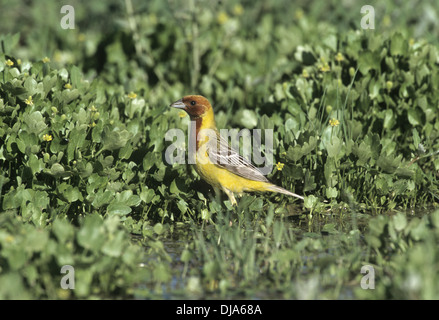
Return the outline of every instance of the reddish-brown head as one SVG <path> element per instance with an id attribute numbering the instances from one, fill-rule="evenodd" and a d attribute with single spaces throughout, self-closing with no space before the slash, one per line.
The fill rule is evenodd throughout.
<path id="1" fill-rule="evenodd" d="M 203 117 L 213 108 L 209 102 L 205 97 L 198 95 L 188 95 L 170 105 L 172 107 L 179 108 L 185 110 L 189 115 L 193 119 Z"/>

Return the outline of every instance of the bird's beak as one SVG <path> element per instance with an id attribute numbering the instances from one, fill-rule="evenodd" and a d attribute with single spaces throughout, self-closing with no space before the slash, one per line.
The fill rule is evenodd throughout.
<path id="1" fill-rule="evenodd" d="M 186 106 L 183 102 L 181 98 L 180 100 L 178 100 L 171 104 L 170 107 L 173 107 L 181 109 L 185 109 L 186 107 Z"/>

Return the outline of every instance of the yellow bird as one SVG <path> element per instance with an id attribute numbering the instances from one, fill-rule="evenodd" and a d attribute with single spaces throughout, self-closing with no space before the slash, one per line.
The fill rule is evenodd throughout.
<path id="1" fill-rule="evenodd" d="M 173 107 L 183 109 L 190 117 L 192 126 L 190 131 L 195 130 L 196 141 L 195 168 L 198 174 L 216 190 L 223 190 L 227 195 L 232 205 L 237 204 L 234 194 L 242 195 L 243 192 L 277 192 L 296 197 L 303 200 L 303 197 L 271 183 L 262 173 L 258 168 L 254 166 L 245 158 L 229 146 L 228 142 L 220 135 L 216 127 L 213 109 L 210 103 L 205 97 L 198 95 L 188 95 L 170 105 Z"/>

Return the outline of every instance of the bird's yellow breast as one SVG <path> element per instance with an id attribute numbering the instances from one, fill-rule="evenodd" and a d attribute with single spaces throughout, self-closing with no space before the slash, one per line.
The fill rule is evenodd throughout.
<path id="1" fill-rule="evenodd" d="M 218 166 L 210 161 L 206 148 L 203 145 L 197 152 L 196 159 L 196 163 L 195 167 L 197 172 L 203 179 L 214 187 L 222 189 L 225 188 L 235 193 L 239 194 L 245 191 L 266 191 L 269 183 L 261 181 L 254 181 L 246 179 L 231 172 L 224 168 Z"/>
<path id="2" fill-rule="evenodd" d="M 270 183 L 261 181 L 255 181 L 244 178 L 229 171 L 211 162 L 208 153 L 208 141 L 211 139 L 216 139 L 216 128 L 213 111 L 210 108 L 202 118 L 202 121 L 196 123 L 196 127 L 191 129 L 196 131 L 197 142 L 196 163 L 195 167 L 198 174 L 207 182 L 216 188 L 222 189 L 226 189 L 239 194 L 245 191 L 267 191 L 267 186 L 271 185 Z M 210 129 L 211 131 L 205 129 Z"/>

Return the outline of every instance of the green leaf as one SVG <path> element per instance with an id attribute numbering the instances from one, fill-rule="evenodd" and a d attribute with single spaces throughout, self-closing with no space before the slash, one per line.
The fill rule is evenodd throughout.
<path id="1" fill-rule="evenodd" d="M 160 235 L 164 230 L 163 224 L 159 223 L 156 223 L 153 228 L 153 230 L 156 234 Z"/>
<path id="2" fill-rule="evenodd" d="M 60 242 L 63 243 L 65 242 L 73 239 L 74 233 L 75 231 L 73 227 L 68 221 L 58 218 L 53 222 L 52 229 L 53 233 L 54 233 Z"/>
<path id="3" fill-rule="evenodd" d="M 102 247 L 102 252 L 107 255 L 113 257 L 118 257 L 121 255 L 126 244 L 126 242 L 122 241 L 125 239 L 125 235 L 123 231 L 118 231 L 115 236 L 110 237 L 110 238 Z"/>
<path id="4" fill-rule="evenodd" d="M 395 172 L 396 170 L 401 164 L 402 155 L 400 155 L 395 158 L 393 156 L 389 155 L 390 156 L 381 155 L 377 161 L 377 165 L 385 172 L 390 174 Z"/>
<path id="5" fill-rule="evenodd" d="M 72 86 L 76 88 L 79 88 L 81 84 L 81 80 L 82 76 L 80 69 L 76 66 L 72 66 L 71 70 L 70 71 L 70 77 Z"/>
<path id="6" fill-rule="evenodd" d="M 307 209 L 311 209 L 315 207 L 319 201 L 318 202 L 318 198 L 313 195 L 309 195 L 311 196 L 306 196 L 304 200 L 304 205 Z"/>
<path id="7" fill-rule="evenodd" d="M 393 34 L 391 38 L 390 47 L 390 52 L 392 56 L 401 55 L 406 55 L 408 50 L 408 43 L 407 39 L 400 33 L 398 32 L 394 34 Z"/>
<path id="8" fill-rule="evenodd" d="M 132 134 L 128 131 L 124 129 L 122 130 L 115 129 L 111 131 L 107 128 L 104 129 L 103 140 L 104 145 L 103 149 L 106 150 L 115 150 L 120 148 L 126 145 L 128 141 L 132 136 Z"/>
<path id="9" fill-rule="evenodd" d="M 102 206 L 110 203 L 114 197 L 114 193 L 108 190 L 103 191 L 101 188 L 96 194 L 92 202 L 93 207 L 98 208 L 102 207 Z"/>
<path id="10" fill-rule="evenodd" d="M 140 194 L 140 199 L 146 203 L 147 204 L 151 202 L 155 195 L 155 191 L 152 189 L 146 189 L 148 190 L 143 190 Z"/>
<path id="11" fill-rule="evenodd" d="M 329 198 L 336 198 L 338 195 L 338 190 L 336 188 L 332 187 L 328 187 L 326 190 L 326 197 Z"/>
<path id="12" fill-rule="evenodd" d="M 92 214 L 86 216 L 76 237 L 78 242 L 82 247 L 95 251 L 99 250 L 102 246 L 106 239 L 103 236 L 103 228 L 102 230 L 103 221 L 101 216 L 97 214 Z"/>
<path id="13" fill-rule="evenodd" d="M 78 200 L 82 201 L 83 199 L 82 195 L 78 188 L 73 186 L 69 185 L 63 194 L 66 198 L 68 202 L 73 202 Z"/>
<path id="14" fill-rule="evenodd" d="M 44 230 L 35 229 L 33 228 L 28 228 L 31 230 L 28 230 L 23 246 L 24 249 L 29 252 L 38 252 L 43 250 L 46 246 L 49 239 L 48 233 Z"/>
<path id="15" fill-rule="evenodd" d="M 62 165 L 58 163 L 54 163 L 51 168 L 50 170 L 50 174 L 56 177 L 62 177 L 66 175 L 66 173 L 63 166 Z"/>
<path id="16" fill-rule="evenodd" d="M 358 66 L 359 70 L 363 75 L 367 75 L 368 74 L 370 69 L 378 70 L 380 69 L 380 65 L 379 64 L 380 60 L 377 54 L 373 53 L 369 50 L 365 49 L 367 50 L 362 51 L 358 59 Z"/>
<path id="17" fill-rule="evenodd" d="M 170 189 L 171 194 L 176 194 L 177 196 L 180 192 L 180 191 L 177 186 L 176 183 L 176 179 L 175 179 L 171 182 Z"/>
<path id="18" fill-rule="evenodd" d="M 177 205 L 180 211 L 183 215 L 185 214 L 188 208 L 188 206 L 187 202 L 182 199 L 180 199 L 177 203 Z"/>
<path id="19" fill-rule="evenodd" d="M 40 111 L 34 111 L 34 112 L 30 114 L 26 114 L 23 116 L 23 120 L 27 127 L 27 132 L 29 133 L 33 133 L 37 135 L 47 128 L 47 126 L 45 122 L 45 120 Z"/>
<path id="20" fill-rule="evenodd" d="M 359 166 L 364 166 L 371 157 L 372 156 L 372 152 L 371 147 L 367 145 L 365 141 L 362 141 L 359 146 L 355 143 L 352 149 L 353 154 L 357 156 L 359 158 L 356 163 Z"/>
<path id="21" fill-rule="evenodd" d="M 32 174 L 35 174 L 41 172 L 45 167 L 45 165 L 43 159 L 39 159 L 36 155 L 32 154 L 30 155 L 29 156 L 29 167 L 31 168 L 32 172 Z"/>
<path id="22" fill-rule="evenodd" d="M 407 225 L 407 220 L 404 214 L 400 213 L 397 213 L 393 218 L 394 226 L 396 231 L 402 231 Z"/>
<path id="23" fill-rule="evenodd" d="M 418 107 L 414 108 L 410 108 L 408 111 L 408 121 L 414 126 L 418 125 L 422 125 L 423 123 L 422 117 L 423 113 L 422 109 L 421 109 Z"/>
<path id="24" fill-rule="evenodd" d="M 113 203 L 115 204 L 110 204 L 107 209 L 107 213 L 110 215 L 119 215 L 123 216 L 129 214 L 132 210 L 130 206 L 120 203 Z"/>
<path id="25" fill-rule="evenodd" d="M 395 123 L 396 122 L 395 119 L 392 108 L 385 111 L 384 121 L 383 124 L 384 128 L 389 129 L 391 129 Z"/>
<path id="26" fill-rule="evenodd" d="M 339 158 L 342 156 L 341 151 L 342 146 L 342 142 L 337 136 L 333 136 L 332 139 L 326 146 L 328 153 L 328 157 L 333 158 Z"/>
<path id="27" fill-rule="evenodd" d="M 254 111 L 252 110 L 246 109 L 242 109 L 236 114 L 235 119 L 238 119 L 238 124 L 243 127 L 250 129 L 252 129 L 256 127 L 258 122 L 258 117 Z"/>

